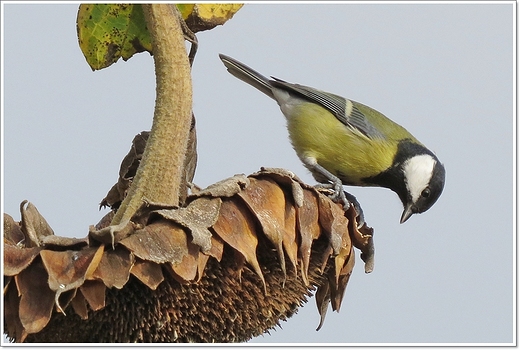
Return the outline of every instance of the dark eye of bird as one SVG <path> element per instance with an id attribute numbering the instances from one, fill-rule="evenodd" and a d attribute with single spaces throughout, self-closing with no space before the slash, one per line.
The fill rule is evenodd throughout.
<path id="1" fill-rule="evenodd" d="M 421 195 L 422 197 L 427 198 L 430 196 L 430 190 L 429 188 L 425 188 L 422 192 Z"/>

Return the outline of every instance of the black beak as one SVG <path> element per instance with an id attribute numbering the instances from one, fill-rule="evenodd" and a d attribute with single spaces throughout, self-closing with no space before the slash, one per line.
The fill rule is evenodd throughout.
<path id="1" fill-rule="evenodd" d="M 412 204 L 407 204 L 402 214 L 400 221 L 401 224 L 408 220 L 412 215 L 413 213 L 412 208 Z"/>

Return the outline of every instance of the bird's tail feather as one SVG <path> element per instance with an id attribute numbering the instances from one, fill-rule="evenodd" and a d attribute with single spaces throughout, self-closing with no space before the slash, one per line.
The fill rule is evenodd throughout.
<path id="1" fill-rule="evenodd" d="M 251 68 L 236 60 L 228 56 L 221 54 L 218 55 L 226 67 L 229 73 L 230 73 L 239 79 L 249 84 L 262 92 L 268 96 L 274 99 L 272 88 L 268 78 L 259 73 Z"/>

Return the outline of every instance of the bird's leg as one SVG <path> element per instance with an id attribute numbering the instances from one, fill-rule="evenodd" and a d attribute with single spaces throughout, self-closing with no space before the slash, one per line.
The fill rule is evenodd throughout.
<path id="1" fill-rule="evenodd" d="M 316 162 L 317 161 L 313 159 L 307 163 L 311 168 L 325 177 L 325 178 L 331 182 L 327 184 L 319 184 L 314 187 L 332 190 L 335 192 L 329 197 L 334 201 L 338 202 L 340 201 L 344 204 L 343 207 L 346 212 L 349 209 L 352 202 L 356 211 L 358 218 L 359 216 L 358 228 L 362 227 L 365 223 L 364 216 L 360 203 L 357 201 L 356 197 L 351 194 L 347 192 L 343 191 L 343 184 L 341 180 Z"/>
<path id="2" fill-rule="evenodd" d="M 315 187 L 321 188 L 330 189 L 335 192 L 329 197 L 334 201 L 339 202 L 339 201 L 343 202 L 345 211 L 349 209 L 350 205 L 349 201 L 347 199 L 343 190 L 343 184 L 341 180 L 323 167 L 317 163 L 315 159 L 309 159 L 307 164 L 315 171 L 324 176 L 331 183 L 325 184 L 320 184 Z"/>

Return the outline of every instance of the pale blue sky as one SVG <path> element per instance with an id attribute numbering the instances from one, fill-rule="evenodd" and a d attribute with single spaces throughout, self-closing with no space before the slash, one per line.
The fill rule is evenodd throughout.
<path id="1" fill-rule="evenodd" d="M 251 343 L 410 343 L 509 343 L 513 341 L 514 258 L 513 196 L 514 84 L 514 1 L 484 3 L 423 3 L 247 4 L 226 25 L 198 34 L 199 50 L 193 67 L 194 111 L 197 118 L 199 162 L 194 182 L 203 187 L 238 173 L 251 174 L 262 166 L 288 168 L 309 184 L 315 182 L 297 158 L 288 141 L 284 119 L 275 102 L 228 74 L 218 57 L 218 52 L 228 54 L 263 73 L 335 93 L 371 106 L 402 125 L 435 152 L 446 168 L 446 187 L 439 201 L 428 211 L 400 225 L 401 203 L 392 191 L 375 188 L 347 188 L 362 204 L 367 222 L 375 229 L 375 272 L 365 275 L 359 258 L 351 278 L 339 314 L 330 311 L 320 332 L 314 331 L 320 319 L 313 299 L 279 329 L 255 339 Z M 117 179 L 120 162 L 129 149 L 133 135 L 150 128 L 155 95 L 152 57 L 145 53 L 97 72 L 92 72 L 78 48 L 75 23 L 78 4 L 3 4 L 3 163 L 3 211 L 19 220 L 19 203 L 26 198 L 38 207 L 58 235 L 80 237 L 107 212 L 98 210 L 98 204 Z"/>

